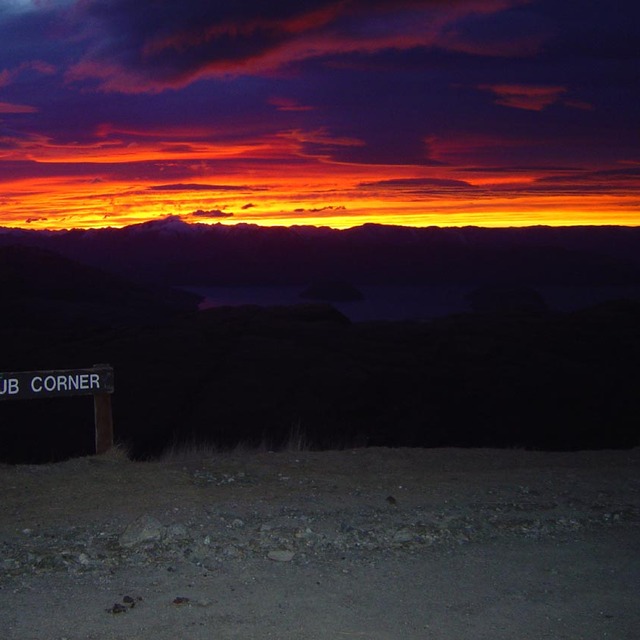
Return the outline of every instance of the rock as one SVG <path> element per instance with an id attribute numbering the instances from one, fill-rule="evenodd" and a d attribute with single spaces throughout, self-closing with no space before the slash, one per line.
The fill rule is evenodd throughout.
<path id="1" fill-rule="evenodd" d="M 295 553 L 291 551 L 287 550 L 273 550 L 268 553 L 268 559 L 278 562 L 288 562 L 292 560 L 295 555 Z"/>
<path id="2" fill-rule="evenodd" d="M 401 529 L 394 534 L 393 539 L 394 543 L 404 543 L 411 542 L 415 537 L 413 533 L 408 529 Z"/>
<path id="3" fill-rule="evenodd" d="M 167 526 L 166 532 L 166 537 L 172 540 L 188 540 L 190 536 L 188 528 L 184 524 L 178 523 Z"/>
<path id="4" fill-rule="evenodd" d="M 124 605 L 120 603 L 114 603 L 114 605 L 106 610 L 107 613 L 115 614 L 126 613 L 129 609 Z"/>
<path id="5" fill-rule="evenodd" d="M 158 520 L 148 515 L 143 515 L 128 526 L 119 538 L 119 545 L 126 547 L 130 547 L 150 542 L 156 542 L 162 539 L 165 533 L 165 529 Z"/>
<path id="6" fill-rule="evenodd" d="M 90 559 L 87 555 L 86 553 L 80 553 L 77 558 L 78 563 L 84 566 L 86 566 L 90 564 Z"/>
<path id="7" fill-rule="evenodd" d="M 20 564 L 18 561 L 13 558 L 4 558 L 0 563 L 0 568 L 7 571 L 19 568 Z"/>
<path id="8" fill-rule="evenodd" d="M 241 550 L 235 545 L 231 544 L 225 547 L 223 551 L 224 556 L 231 558 L 239 558 L 242 554 Z"/>

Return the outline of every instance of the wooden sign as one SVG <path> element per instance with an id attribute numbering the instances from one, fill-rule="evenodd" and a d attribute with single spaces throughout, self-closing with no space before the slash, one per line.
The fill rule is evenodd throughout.
<path id="1" fill-rule="evenodd" d="M 0 372 L 0 400 L 12 400 L 46 398 L 85 395 L 94 395 L 94 404 L 96 439 L 96 453 L 103 453 L 113 446 L 113 425 L 110 394 L 114 393 L 114 375 L 112 366 L 100 364 L 86 369 L 17 372 Z"/>
<path id="2" fill-rule="evenodd" d="M 84 369 L 0 373 L 0 399 L 29 399 L 81 395 L 94 395 L 98 393 L 113 393 L 114 389 L 113 380 L 113 369 L 107 366 Z"/>

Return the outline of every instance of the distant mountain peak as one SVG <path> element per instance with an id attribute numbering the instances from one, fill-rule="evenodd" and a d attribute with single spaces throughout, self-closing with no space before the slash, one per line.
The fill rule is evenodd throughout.
<path id="1" fill-rule="evenodd" d="M 538 286 L 542 284 L 640 284 L 640 227 L 548 228 L 544 227 L 495 229 L 474 227 L 454 228 L 417 228 L 369 223 L 343 230 L 311 226 L 265 226 L 244 222 L 231 224 L 192 222 L 186 217 L 170 215 L 152 221 L 121 228 L 114 228 L 50 232 L 31 230 L 0 230 L 0 245 L 23 244 L 50 249 L 76 261 L 147 283 L 173 284 L 240 285 L 306 284 L 320 280 L 344 280 L 360 286 L 367 284 L 452 284 Z"/>
<path id="2" fill-rule="evenodd" d="M 199 230 L 206 226 L 199 223 L 188 223 L 179 216 L 173 214 L 162 218 L 137 224 L 132 225 L 126 228 L 133 232 L 147 232 L 151 231 L 164 233 L 177 234 L 181 234 L 190 233 L 194 231 Z"/>

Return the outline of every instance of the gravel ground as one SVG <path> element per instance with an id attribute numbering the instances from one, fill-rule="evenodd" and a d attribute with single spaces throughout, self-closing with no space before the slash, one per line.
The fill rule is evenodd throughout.
<path id="1" fill-rule="evenodd" d="M 518 639 L 636 639 L 640 622 L 640 450 L 569 453 L 443 449 L 362 449 L 338 452 L 238 452 L 223 454 L 188 453 L 157 462 L 131 462 L 118 452 L 42 466 L 0 466 L 0 629 L 5 640 L 258 639 L 414 638 L 440 640 Z"/>

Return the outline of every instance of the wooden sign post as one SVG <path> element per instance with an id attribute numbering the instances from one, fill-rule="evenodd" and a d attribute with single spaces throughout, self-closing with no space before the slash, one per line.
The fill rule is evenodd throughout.
<path id="1" fill-rule="evenodd" d="M 114 391 L 114 369 L 108 364 L 99 364 L 86 369 L 16 372 L 0 373 L 0 400 L 10 400 L 46 398 L 83 395 L 94 395 L 95 437 L 96 453 L 100 454 L 105 452 L 113 446 L 113 424 L 111 402 L 111 395 Z"/>

